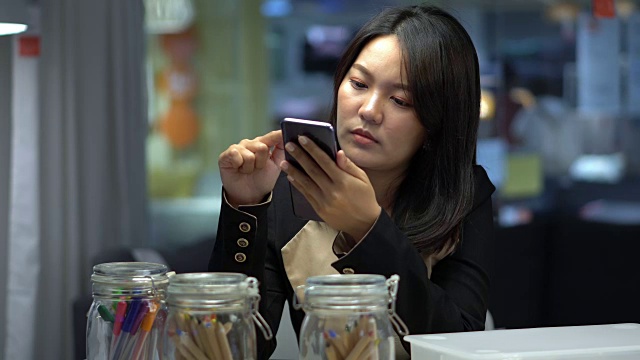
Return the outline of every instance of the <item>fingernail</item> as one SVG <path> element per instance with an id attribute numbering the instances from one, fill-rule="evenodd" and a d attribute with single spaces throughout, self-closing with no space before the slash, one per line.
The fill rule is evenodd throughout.
<path id="1" fill-rule="evenodd" d="M 299 139 L 300 144 L 305 145 L 307 144 L 308 140 L 308 138 L 304 136 L 299 136 L 298 141 Z"/>
<path id="2" fill-rule="evenodd" d="M 287 175 L 287 179 L 291 182 L 294 182 L 294 178 L 293 177 L 289 175 L 288 177 Z"/>
<path id="3" fill-rule="evenodd" d="M 287 171 L 288 169 L 288 164 L 284 161 L 282 162 L 281 162 L 280 166 L 281 170 Z"/>
<path id="4" fill-rule="evenodd" d="M 287 143 L 285 146 L 286 150 L 290 152 L 293 152 L 295 150 L 295 146 L 291 143 Z"/>

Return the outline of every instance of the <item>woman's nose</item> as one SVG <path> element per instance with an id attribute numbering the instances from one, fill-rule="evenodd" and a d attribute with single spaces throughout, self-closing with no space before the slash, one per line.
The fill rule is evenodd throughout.
<path id="1" fill-rule="evenodd" d="M 378 124 L 382 122 L 383 118 L 383 113 L 382 109 L 383 105 L 381 97 L 374 93 L 369 96 L 364 102 L 361 106 L 358 112 L 359 117 L 364 120 Z"/>

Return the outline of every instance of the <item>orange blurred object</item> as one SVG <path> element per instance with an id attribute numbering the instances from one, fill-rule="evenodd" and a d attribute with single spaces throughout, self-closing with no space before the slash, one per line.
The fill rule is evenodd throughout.
<path id="1" fill-rule="evenodd" d="M 171 145 L 178 150 L 184 149 L 194 144 L 197 139 L 199 131 L 199 126 L 196 114 L 186 102 L 176 101 L 162 117 L 159 124 L 159 129 L 166 137 Z"/>

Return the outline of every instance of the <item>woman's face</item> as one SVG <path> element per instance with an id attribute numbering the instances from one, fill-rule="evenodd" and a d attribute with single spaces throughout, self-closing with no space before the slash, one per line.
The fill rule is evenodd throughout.
<path id="1" fill-rule="evenodd" d="M 400 175 L 406 170 L 413 155 L 424 144 L 425 130 L 414 111 L 412 95 L 408 91 L 399 42 L 394 34 L 374 38 L 365 46 L 342 81 L 337 94 L 337 136 L 341 147 L 349 158 L 357 165 L 366 170 L 393 172 Z"/>

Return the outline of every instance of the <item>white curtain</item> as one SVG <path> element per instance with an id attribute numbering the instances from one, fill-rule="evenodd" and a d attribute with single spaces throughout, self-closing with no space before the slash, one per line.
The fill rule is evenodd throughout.
<path id="1" fill-rule="evenodd" d="M 13 162 L 33 154 L 34 166 L 29 168 L 29 163 L 13 164 L 9 229 L 23 229 L 24 224 L 34 231 L 9 231 L 10 260 L 7 279 L 6 324 L 0 323 L 5 338 L 4 353 L 6 359 L 70 359 L 74 358 L 72 328 L 72 303 L 77 296 L 90 296 L 91 259 L 98 253 L 119 246 L 142 246 L 148 243 L 148 230 L 144 144 L 147 126 L 144 84 L 144 14 L 142 1 L 128 0 L 40 0 L 42 53 L 39 59 L 39 80 L 33 96 L 40 103 L 35 129 L 19 127 L 33 136 L 21 142 L 20 156 L 13 154 Z M 13 116 L 13 134 L 21 120 Z M 32 183 L 24 179 L 24 174 L 34 175 Z M 12 291 L 10 284 L 19 283 L 19 291 Z M 18 300 L 23 300 L 22 305 L 33 305 L 21 310 Z M 12 211 L 19 208 L 25 219 Z M 30 185 L 33 193 L 25 193 Z M 16 271 L 19 264 L 23 271 Z"/>
<path id="2" fill-rule="evenodd" d="M 39 112 L 38 97 L 38 58 L 19 55 L 17 37 L 13 37 L 13 44 L 11 74 L 11 154 L 9 172 L 10 186 L 8 219 L 7 270 L 6 290 L 7 295 L 6 306 L 6 348 L 5 359 L 32 358 L 35 338 L 33 326 L 36 322 L 36 310 L 39 305 L 37 301 L 37 286 L 41 267 L 39 249 L 39 226 L 38 197 L 39 193 L 38 180 L 39 176 L 38 141 Z"/>
<path id="3" fill-rule="evenodd" d="M 5 328 L 2 324 L 6 324 L 6 298 L 7 292 L 3 290 L 7 288 L 8 256 L 8 242 L 9 186 L 10 180 L 9 175 L 11 152 L 11 70 L 11 59 L 12 49 L 10 36 L 0 37 L 0 358 L 2 358 L 6 333 Z"/>

